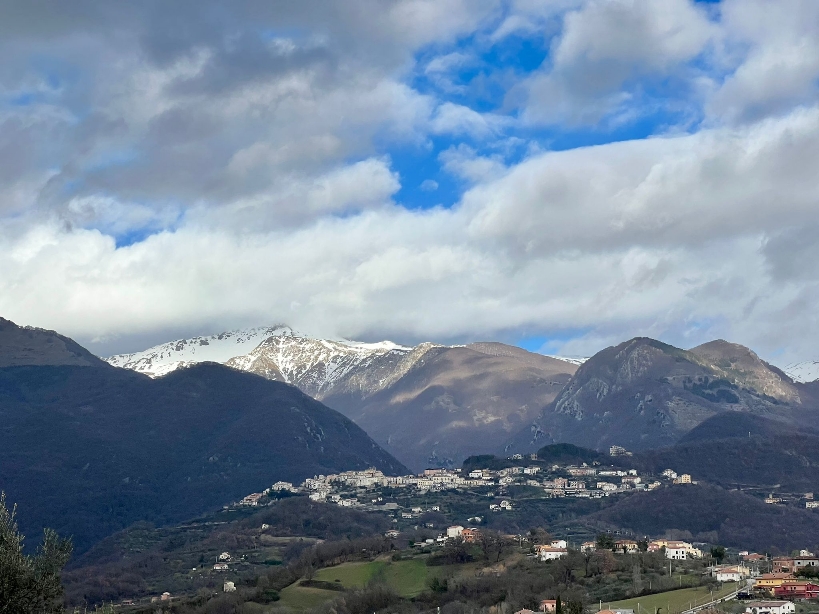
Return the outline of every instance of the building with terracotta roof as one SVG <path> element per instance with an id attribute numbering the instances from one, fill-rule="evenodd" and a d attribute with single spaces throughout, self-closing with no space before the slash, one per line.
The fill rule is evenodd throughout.
<path id="1" fill-rule="evenodd" d="M 794 599 L 815 599 L 819 598 L 819 584 L 807 581 L 797 581 L 790 583 L 784 583 L 780 586 L 774 589 L 774 596 L 779 598 Z"/>
<path id="2" fill-rule="evenodd" d="M 796 580 L 792 574 L 783 572 L 779 572 L 764 574 L 755 579 L 754 589 L 766 592 L 773 594 L 774 589 L 786 582 L 795 582 Z"/>

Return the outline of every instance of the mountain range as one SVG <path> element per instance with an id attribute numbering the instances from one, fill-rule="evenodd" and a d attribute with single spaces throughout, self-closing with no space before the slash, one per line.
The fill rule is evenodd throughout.
<path id="1" fill-rule="evenodd" d="M 812 425 L 817 423 L 819 403 L 816 385 L 795 382 L 782 371 L 762 360 L 748 348 L 720 340 L 707 343 L 686 351 L 648 338 L 636 338 L 601 351 L 582 364 L 571 380 L 555 399 L 546 406 L 530 427 L 529 432 L 520 432 L 516 445 L 519 449 L 555 442 L 569 442 L 595 449 L 605 449 L 614 444 L 632 450 L 654 449 L 674 444 L 693 429 L 713 416 L 726 412 L 743 412 L 794 425 Z"/>
<path id="2" fill-rule="evenodd" d="M 170 342 L 139 353 L 108 357 L 111 365 L 131 369 L 156 377 L 188 365 L 211 360 L 276 381 L 289 383 L 352 419 L 392 454 L 416 471 L 429 466 L 456 465 L 472 454 L 503 451 L 518 431 L 532 423 L 544 406 L 553 400 L 578 368 L 576 361 L 552 358 L 499 343 L 476 343 L 465 346 L 446 346 L 426 343 L 410 348 L 387 342 L 368 344 L 342 340 L 314 339 L 283 325 Z"/>
<path id="3" fill-rule="evenodd" d="M 723 412 L 744 412 L 792 424 L 810 424 L 819 409 L 819 382 L 806 384 L 764 361 L 748 348 L 719 339 L 685 351 L 649 338 L 635 338 L 582 360 L 545 356 L 493 341 L 452 347 L 428 343 L 409 348 L 386 341 L 370 344 L 339 340 L 314 339 L 282 325 L 171 342 L 139 353 L 109 357 L 109 363 L 155 376 L 204 360 L 215 360 L 231 367 L 292 384 L 353 420 L 394 456 L 414 469 L 460 463 L 465 457 L 485 453 L 529 452 L 552 442 L 569 442 L 600 450 L 615 444 L 636 451 L 673 445 L 698 425 Z"/>
<path id="4" fill-rule="evenodd" d="M 20 327 L 0 318 L 0 489 L 20 507 L 21 529 L 34 537 L 47 525 L 72 538 L 80 551 L 106 536 L 141 519 L 159 524 L 185 520 L 270 486 L 276 480 L 301 481 L 306 477 L 374 466 L 391 475 L 409 471 L 350 420 L 293 387 L 208 361 L 153 379 L 131 370 L 112 367 L 69 339 L 52 331 Z"/>

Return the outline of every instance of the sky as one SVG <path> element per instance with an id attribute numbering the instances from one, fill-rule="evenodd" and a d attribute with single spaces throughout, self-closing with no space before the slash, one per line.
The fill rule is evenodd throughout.
<path id="1" fill-rule="evenodd" d="M 21 324 L 57 329 L 101 355 L 138 350 L 169 339 L 283 322 L 309 334 L 404 343 L 502 340 L 537 352 L 584 356 L 635 336 L 649 336 L 686 348 L 718 337 L 744 344 L 779 366 L 819 356 L 819 3 L 814 0 L 363 0 L 118 2 L 10 0 L 0 5 L 0 315 Z"/>

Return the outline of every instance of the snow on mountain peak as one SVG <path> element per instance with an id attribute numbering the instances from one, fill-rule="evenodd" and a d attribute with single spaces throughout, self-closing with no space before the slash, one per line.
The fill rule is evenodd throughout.
<path id="1" fill-rule="evenodd" d="M 555 355 L 546 355 L 546 356 L 572 364 L 577 365 L 581 365 L 588 360 L 588 357 L 574 357 Z"/>
<path id="2" fill-rule="evenodd" d="M 324 364 L 328 377 L 338 370 L 341 361 L 349 366 L 371 356 L 394 352 L 405 353 L 412 349 L 386 341 L 375 343 L 366 343 L 344 340 L 315 339 L 302 334 L 285 325 L 277 325 L 272 327 L 260 327 L 172 341 L 139 352 L 112 356 L 105 360 L 114 366 L 131 369 L 155 377 L 163 376 L 181 367 L 206 361 L 226 364 L 244 370 L 251 370 L 261 356 L 276 363 L 267 367 L 268 371 L 274 369 L 276 378 L 292 383 L 320 363 Z"/>

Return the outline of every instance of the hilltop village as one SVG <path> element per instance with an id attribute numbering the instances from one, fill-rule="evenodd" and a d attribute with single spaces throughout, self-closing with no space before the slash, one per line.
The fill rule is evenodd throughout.
<path id="1" fill-rule="evenodd" d="M 262 492 L 249 494 L 233 505 L 242 506 L 257 506 L 284 493 L 308 495 L 311 500 L 332 502 L 344 507 L 354 507 L 369 511 L 381 511 L 399 514 L 402 519 L 414 519 L 426 511 L 420 508 L 403 509 L 393 499 L 403 491 L 419 495 L 455 490 L 474 491 L 486 496 L 497 495 L 501 500 L 487 504 L 486 512 L 503 512 L 513 509 L 513 502 L 501 497 L 510 487 L 523 486 L 538 490 L 545 498 L 575 497 L 591 499 L 626 493 L 658 489 L 662 485 L 696 483 L 689 474 L 679 475 L 669 468 L 658 476 L 641 474 L 635 469 L 625 469 L 596 462 L 592 464 L 546 464 L 539 462 L 536 454 L 525 456 L 517 454 L 506 459 L 512 466 L 494 469 L 484 467 L 455 469 L 428 469 L 417 475 L 388 476 L 373 468 L 330 475 L 318 475 L 307 479 L 298 485 L 281 481 Z M 628 452 L 614 445 L 610 452 L 613 457 Z"/>

